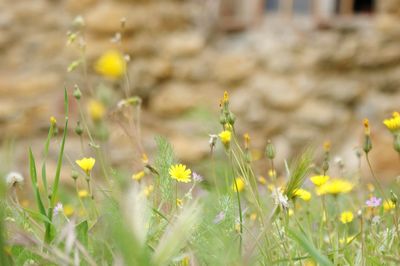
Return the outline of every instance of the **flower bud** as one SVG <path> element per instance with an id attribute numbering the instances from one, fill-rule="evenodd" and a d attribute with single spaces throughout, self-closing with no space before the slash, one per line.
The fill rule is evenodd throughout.
<path id="1" fill-rule="evenodd" d="M 272 144 L 270 140 L 269 139 L 266 147 L 265 153 L 267 157 L 268 158 L 272 160 L 273 159 L 274 159 L 276 154 L 274 145 Z"/>
<path id="2" fill-rule="evenodd" d="M 76 85 L 75 84 L 75 89 L 73 93 L 73 97 L 74 95 L 75 99 L 80 100 L 80 99 L 82 95 L 82 94 L 78 86 Z"/>
<path id="3" fill-rule="evenodd" d="M 80 120 L 79 122 L 78 120 L 77 125 L 75 129 L 75 133 L 80 136 L 83 134 L 83 129 L 80 124 Z"/>
<path id="4" fill-rule="evenodd" d="M 363 149 L 366 154 L 368 154 L 372 148 L 372 142 L 369 134 L 365 134 L 364 138 L 364 142 Z"/>
<path id="5" fill-rule="evenodd" d="M 77 171 L 73 170 L 71 174 L 72 179 L 76 181 L 78 179 L 78 175 L 79 176 Z"/>

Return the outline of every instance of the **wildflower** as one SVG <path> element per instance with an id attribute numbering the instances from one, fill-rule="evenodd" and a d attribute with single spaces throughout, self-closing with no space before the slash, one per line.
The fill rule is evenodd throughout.
<path id="1" fill-rule="evenodd" d="M 266 181 L 265 177 L 261 176 L 258 177 L 258 182 L 263 185 L 266 185 L 267 181 Z"/>
<path id="2" fill-rule="evenodd" d="M 24 178 L 20 173 L 16 172 L 11 172 L 7 174 L 5 178 L 6 180 L 6 184 L 11 187 L 17 184 L 23 184 L 24 180 Z"/>
<path id="3" fill-rule="evenodd" d="M 92 170 L 95 164 L 95 159 L 91 157 L 87 158 L 85 157 L 80 160 L 76 160 L 76 162 L 83 171 L 88 175 L 90 175 L 91 170 Z"/>
<path id="4" fill-rule="evenodd" d="M 169 173 L 171 177 L 172 178 L 180 182 L 182 182 L 187 183 L 191 181 L 191 177 L 190 179 L 191 174 L 191 170 L 186 168 L 186 165 L 180 164 L 174 164 L 176 165 L 172 165 L 169 169 Z"/>
<path id="5" fill-rule="evenodd" d="M 218 224 L 219 223 L 225 219 L 225 212 L 221 211 L 222 212 L 219 212 L 216 216 L 213 221 L 214 224 Z"/>
<path id="6" fill-rule="evenodd" d="M 193 172 L 192 177 L 193 175 L 193 180 L 196 182 L 202 182 L 204 179 L 201 175 L 195 172 Z"/>
<path id="7" fill-rule="evenodd" d="M 106 52 L 97 60 L 97 61 L 95 65 L 95 70 L 100 74 L 108 78 L 112 79 L 116 79 L 120 77 L 125 73 L 126 67 L 126 63 L 123 56 L 119 51 L 114 50 L 110 50 Z"/>
<path id="8" fill-rule="evenodd" d="M 331 148 L 331 142 L 328 140 L 327 140 L 323 143 L 323 147 L 325 152 L 329 152 Z"/>
<path id="9" fill-rule="evenodd" d="M 56 216 L 60 213 L 63 213 L 63 207 L 62 203 L 59 202 L 59 204 L 58 202 L 54 208 L 53 213 L 54 216 Z"/>
<path id="10" fill-rule="evenodd" d="M 305 201 L 309 201 L 311 198 L 311 193 L 306 190 L 300 188 L 295 190 L 294 189 L 294 193 L 295 197 L 297 197 Z"/>
<path id="11" fill-rule="evenodd" d="M 99 101 L 97 100 L 92 100 L 94 99 L 90 100 L 87 106 L 88 111 L 89 115 L 93 121 L 97 122 L 103 119 L 106 112 L 104 105 Z"/>
<path id="12" fill-rule="evenodd" d="M 288 215 L 289 217 L 293 216 L 294 212 L 293 209 L 289 208 L 291 209 L 288 209 Z"/>
<path id="13" fill-rule="evenodd" d="M 225 131 L 222 131 L 219 135 L 221 142 L 226 146 L 230 144 L 231 138 L 231 132 L 227 130 L 223 130 Z"/>
<path id="14" fill-rule="evenodd" d="M 49 120 L 50 120 L 50 123 L 52 127 L 55 127 L 57 122 L 56 118 L 53 116 L 51 116 Z"/>
<path id="15" fill-rule="evenodd" d="M 385 211 L 389 211 L 395 208 L 395 203 L 391 200 L 385 200 L 383 203 L 383 207 Z"/>
<path id="16" fill-rule="evenodd" d="M 369 192 L 373 192 L 375 189 L 374 185 L 370 183 L 368 183 L 367 186 L 367 188 Z"/>
<path id="17" fill-rule="evenodd" d="M 68 204 L 67 203 L 64 207 L 63 205 L 63 210 L 65 215 L 69 217 L 70 216 L 74 213 L 74 209 L 72 205 Z"/>
<path id="18" fill-rule="evenodd" d="M 348 237 L 345 238 L 347 239 L 343 238 L 342 238 L 339 240 L 340 244 L 344 244 L 344 243 L 348 244 L 354 240 L 355 238 L 355 236 L 350 236 Z"/>
<path id="19" fill-rule="evenodd" d="M 244 141 L 244 145 L 247 150 L 249 147 L 250 141 L 250 137 L 248 133 L 246 133 L 243 135 Z"/>
<path id="20" fill-rule="evenodd" d="M 340 216 L 340 221 L 344 224 L 346 224 L 352 222 L 353 218 L 354 218 L 353 213 L 349 211 L 344 211 L 346 212 L 342 212 Z"/>
<path id="21" fill-rule="evenodd" d="M 182 208 L 183 204 L 183 200 L 178 198 L 176 200 L 176 206 L 179 206 L 177 207 Z"/>
<path id="22" fill-rule="evenodd" d="M 225 103 L 229 102 L 229 95 L 227 91 L 224 91 L 224 94 L 222 102 Z"/>
<path id="23" fill-rule="evenodd" d="M 242 177 L 237 177 L 237 179 L 236 177 L 232 186 L 233 191 L 238 192 L 240 192 L 244 190 L 245 184 L 245 183 Z"/>
<path id="24" fill-rule="evenodd" d="M 139 181 L 143 178 L 145 174 L 144 171 L 139 171 L 141 172 L 138 172 L 132 175 L 132 179 L 138 181 Z"/>
<path id="25" fill-rule="evenodd" d="M 257 218 L 257 214 L 255 213 L 251 213 L 250 218 L 251 221 L 255 221 Z"/>
<path id="26" fill-rule="evenodd" d="M 152 185 L 148 185 L 150 186 L 146 186 L 143 191 L 143 193 L 146 197 L 150 196 L 150 195 L 154 190 L 154 186 Z"/>
<path id="27" fill-rule="evenodd" d="M 369 207 L 376 207 L 380 206 L 380 205 L 382 201 L 382 199 L 381 198 L 377 198 L 373 196 L 374 197 L 372 197 L 368 200 L 366 201 L 366 205 Z"/>
<path id="28" fill-rule="evenodd" d="M 390 132 L 395 133 L 400 132 L 400 115 L 398 112 L 394 112 L 393 111 L 392 118 L 385 119 L 383 122 L 383 124 L 387 127 Z"/>
<path id="29" fill-rule="evenodd" d="M 370 136 L 370 128 L 369 121 L 368 119 L 364 119 L 363 123 L 364 125 L 364 142 L 363 149 L 366 154 L 370 153 L 369 152 L 372 148 L 372 144 Z"/>
<path id="30" fill-rule="evenodd" d="M 146 153 L 143 153 L 141 159 L 143 164 L 148 164 L 149 161 L 148 157 Z"/>
<path id="31" fill-rule="evenodd" d="M 312 183 L 318 187 L 323 185 L 328 181 L 330 177 L 326 175 L 315 175 L 317 176 L 312 176 L 310 179 Z"/>
<path id="32" fill-rule="evenodd" d="M 354 185 L 351 182 L 341 179 L 338 178 L 326 183 L 323 185 L 319 187 L 317 187 L 317 194 L 319 195 L 330 194 L 335 195 L 342 194 L 350 192 L 353 188 Z"/>
<path id="33" fill-rule="evenodd" d="M 268 171 L 268 175 L 271 179 L 272 178 L 276 177 L 276 170 L 275 169 L 271 169 Z"/>
<path id="34" fill-rule="evenodd" d="M 84 198 L 88 197 L 89 193 L 86 189 L 83 189 L 78 191 L 78 195 L 80 198 Z"/>

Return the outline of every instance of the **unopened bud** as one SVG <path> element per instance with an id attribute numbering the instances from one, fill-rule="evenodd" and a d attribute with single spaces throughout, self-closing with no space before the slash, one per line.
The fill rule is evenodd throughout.
<path id="1" fill-rule="evenodd" d="M 78 172 L 74 170 L 73 170 L 71 174 L 71 176 L 73 180 L 77 180 L 79 175 L 78 176 Z"/>
<path id="2" fill-rule="evenodd" d="M 73 97 L 74 95 L 75 99 L 80 100 L 80 99 L 82 95 L 82 94 L 78 86 L 76 85 L 75 84 L 75 89 L 73 93 Z"/>
<path id="3" fill-rule="evenodd" d="M 270 140 L 269 139 L 266 147 L 265 153 L 267 157 L 268 158 L 272 160 L 273 159 L 274 159 L 276 154 L 274 145 L 272 144 Z"/>
<path id="4" fill-rule="evenodd" d="M 371 151 L 372 147 L 372 142 L 369 134 L 365 134 L 364 138 L 364 142 L 363 149 L 366 154 L 367 154 Z"/>
<path id="5" fill-rule="evenodd" d="M 80 136 L 83 134 L 83 129 L 80 124 L 80 121 L 77 121 L 77 125 L 75 129 L 75 133 Z"/>

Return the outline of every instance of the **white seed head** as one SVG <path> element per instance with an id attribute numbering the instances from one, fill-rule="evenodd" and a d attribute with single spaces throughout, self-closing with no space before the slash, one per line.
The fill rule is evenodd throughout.
<path id="1" fill-rule="evenodd" d="M 21 173 L 15 172 L 11 172 L 7 174 L 5 178 L 8 186 L 13 186 L 17 184 L 23 184 L 24 180 L 24 178 Z"/>

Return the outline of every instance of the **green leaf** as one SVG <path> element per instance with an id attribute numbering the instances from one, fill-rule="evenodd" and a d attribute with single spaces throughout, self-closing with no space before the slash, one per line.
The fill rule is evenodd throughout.
<path id="1" fill-rule="evenodd" d="M 29 156 L 30 170 L 30 174 L 33 187 L 36 201 L 36 203 L 40 212 L 42 215 L 46 215 L 46 212 L 41 198 L 37 181 L 37 174 L 35 160 L 31 149 L 29 149 Z"/>
<path id="2" fill-rule="evenodd" d="M 29 213 L 32 218 L 39 220 L 45 223 L 51 223 L 51 222 L 47 216 L 33 210 L 27 209 L 28 208 L 23 208 L 23 210 Z"/>
<path id="3" fill-rule="evenodd" d="M 288 228 L 288 233 L 291 238 L 301 247 L 306 251 L 307 251 L 310 256 L 321 265 L 326 266 L 333 266 L 332 262 L 316 248 L 310 240 L 302 233 L 296 231 L 290 228 Z"/>
<path id="4" fill-rule="evenodd" d="M 88 223 L 86 220 L 80 223 L 76 226 L 77 237 L 80 242 L 86 247 L 88 246 Z"/>

